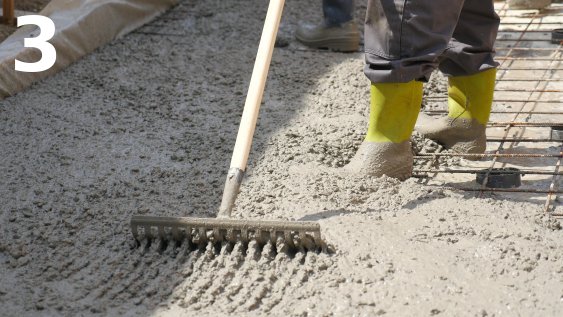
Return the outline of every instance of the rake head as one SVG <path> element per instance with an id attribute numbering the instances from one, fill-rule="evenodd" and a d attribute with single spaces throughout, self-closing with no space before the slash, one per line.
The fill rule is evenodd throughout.
<path id="1" fill-rule="evenodd" d="M 133 235 L 138 242 L 144 239 L 157 239 L 180 242 L 187 241 L 192 244 L 201 246 L 210 243 L 220 243 L 224 242 L 235 243 L 239 242 L 246 243 L 253 241 L 262 246 L 268 243 L 275 245 L 281 239 L 289 249 L 312 251 L 324 250 L 326 245 L 321 238 L 320 226 L 317 222 L 299 221 L 276 221 L 254 220 L 242 220 L 215 218 L 164 217 L 135 215 L 131 220 L 131 227 Z"/>

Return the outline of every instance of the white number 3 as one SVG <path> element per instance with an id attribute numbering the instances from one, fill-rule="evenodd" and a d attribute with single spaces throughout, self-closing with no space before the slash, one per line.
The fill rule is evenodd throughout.
<path id="1" fill-rule="evenodd" d="M 17 26 L 33 24 L 38 26 L 40 30 L 40 34 L 36 37 L 24 39 L 24 46 L 27 47 L 37 48 L 41 51 L 42 55 L 41 59 L 34 63 L 30 63 L 22 62 L 16 59 L 15 62 L 15 70 L 22 72 L 39 72 L 44 71 L 52 67 L 56 61 L 56 50 L 53 45 L 47 42 L 49 40 L 55 35 L 55 25 L 51 19 L 40 15 L 27 15 L 25 16 L 21 16 L 17 18 Z"/>

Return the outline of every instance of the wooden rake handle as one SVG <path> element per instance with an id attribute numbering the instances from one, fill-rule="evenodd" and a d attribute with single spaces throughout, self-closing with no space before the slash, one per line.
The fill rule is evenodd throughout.
<path id="1" fill-rule="evenodd" d="M 285 0 L 270 0 L 268 9 L 253 70 L 239 129 L 237 136 L 230 167 L 239 169 L 245 171 L 251 147 L 262 98 L 275 43 L 276 36 L 278 31 Z"/>

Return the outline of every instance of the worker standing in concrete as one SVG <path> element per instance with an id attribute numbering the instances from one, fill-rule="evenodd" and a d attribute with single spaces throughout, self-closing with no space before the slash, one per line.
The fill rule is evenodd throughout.
<path id="1" fill-rule="evenodd" d="M 354 0 L 323 0 L 322 5 L 324 18 L 322 24 L 311 27 L 300 25 L 296 32 L 296 38 L 305 45 L 315 48 L 322 48 L 345 52 L 357 51 L 360 43 L 360 34 L 356 22 L 353 18 L 354 4 Z"/>
<path id="2" fill-rule="evenodd" d="M 377 176 L 385 175 L 400 179 L 406 179 L 412 175 L 413 159 L 410 143 L 410 137 L 418 117 L 423 94 L 422 85 L 436 68 L 448 76 L 448 116 L 428 123 L 418 130 L 423 134 L 456 151 L 464 153 L 484 153 L 486 143 L 485 130 L 492 104 L 497 63 L 493 59 L 495 41 L 500 20 L 494 9 L 493 0 L 369 0 L 367 9 L 364 35 L 365 47 L 365 73 L 371 82 L 371 101 L 368 131 L 364 141 L 351 161 L 345 168 L 348 172 Z"/>

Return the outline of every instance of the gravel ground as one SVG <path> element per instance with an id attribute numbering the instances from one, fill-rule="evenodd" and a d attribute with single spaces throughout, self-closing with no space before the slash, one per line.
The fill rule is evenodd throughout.
<path id="1" fill-rule="evenodd" d="M 236 218 L 319 220 L 325 239 L 335 247 L 335 253 L 279 254 L 273 247 L 239 246 L 208 247 L 189 253 L 171 246 L 161 251 L 154 245 L 147 250 L 135 247 L 128 225 L 131 214 L 191 216 L 214 216 L 218 207 L 266 9 L 266 1 L 187 0 L 149 25 L 101 49 L 57 75 L 33 86 L 27 91 L 0 102 L 0 280 L 0 305 L 4 316 L 214 316 L 232 315 L 313 316 L 435 315 L 454 316 L 558 316 L 563 309 L 563 233 L 560 223 L 543 215 L 539 205 L 494 197 L 476 198 L 470 194 L 421 185 L 414 178 L 402 183 L 388 178 L 363 178 L 344 176 L 338 169 L 352 157 L 366 128 L 369 100 L 368 80 L 362 74 L 363 55 L 310 51 L 298 45 L 292 37 L 297 21 L 318 19 L 319 8 L 304 1 L 288 0 L 279 37 L 289 45 L 275 50 L 247 175 L 234 214 Z M 427 96 L 444 86 L 434 83 Z M 365 11 L 365 1 L 360 1 L 358 16 Z"/>

